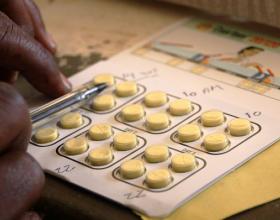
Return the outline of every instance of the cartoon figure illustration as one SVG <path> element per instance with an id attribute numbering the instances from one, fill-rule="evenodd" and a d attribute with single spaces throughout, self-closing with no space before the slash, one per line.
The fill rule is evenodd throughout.
<path id="1" fill-rule="evenodd" d="M 193 66 L 203 67 L 205 69 L 214 69 L 246 79 L 251 79 L 257 82 L 263 82 L 280 88 L 280 73 L 277 67 L 280 64 L 272 60 L 266 60 L 266 57 L 270 57 L 270 53 L 279 53 L 279 39 L 273 39 L 269 37 L 261 36 L 252 32 L 248 31 L 212 21 L 200 19 L 191 19 L 173 29 L 163 33 L 145 45 L 146 51 L 154 50 L 158 53 L 163 53 L 169 55 L 166 57 L 155 57 L 159 62 L 166 62 L 167 65 L 171 65 L 168 60 L 170 55 L 180 61 L 172 66 L 182 65 L 193 73 Z"/>
<path id="2" fill-rule="evenodd" d="M 206 54 L 198 53 L 191 58 L 190 59 L 191 61 L 202 64 L 209 64 L 209 59 L 216 57 L 218 57 L 222 55 L 223 54 L 214 54 L 210 55 Z"/>
<path id="3" fill-rule="evenodd" d="M 249 46 L 244 48 L 239 51 L 238 52 L 236 56 L 223 58 L 219 59 L 219 60 L 232 63 L 238 64 L 243 67 L 250 68 L 252 68 L 257 71 L 255 74 L 250 77 L 251 78 L 258 81 L 259 82 L 264 82 L 270 84 L 271 84 L 275 75 L 270 68 L 268 68 L 264 69 L 264 68 L 260 63 L 254 62 L 250 62 L 250 58 L 264 51 L 264 49 L 254 46 Z"/>
<path id="4" fill-rule="evenodd" d="M 229 57 L 223 57 L 227 54 L 217 53 L 219 54 L 204 54 L 198 53 L 194 56 L 191 59 L 191 61 L 204 64 L 209 64 L 210 60 L 213 59 L 221 61 L 234 63 L 245 67 L 255 67 L 261 64 L 257 63 L 251 62 L 249 62 L 249 58 L 254 56 L 258 54 L 263 51 L 264 51 L 264 49 L 257 47 L 253 46 L 250 46 L 246 47 L 237 52 L 237 54 Z"/>
<path id="5" fill-rule="evenodd" d="M 247 46 L 243 48 L 236 52 L 223 53 L 209 54 L 205 54 L 194 50 L 194 45 L 183 43 L 162 41 L 153 42 L 150 46 L 158 50 L 166 52 L 170 54 L 175 55 L 193 62 L 213 67 L 222 70 L 236 74 L 240 76 L 269 84 L 280 86 L 280 79 L 273 72 L 270 68 L 266 68 L 260 63 L 253 61 L 253 57 L 259 54 L 265 50 L 261 47 L 253 46 Z"/>
<path id="6" fill-rule="evenodd" d="M 254 46 L 250 46 L 246 47 L 237 52 L 237 55 L 232 57 L 227 57 L 219 59 L 219 60 L 229 62 L 238 64 L 245 67 L 255 67 L 261 65 L 258 63 L 254 62 L 250 62 L 249 59 L 250 58 L 264 51 L 264 50 L 265 49 Z"/>
<path id="7" fill-rule="evenodd" d="M 266 70 L 262 70 L 264 69 L 260 66 L 256 66 L 256 67 L 258 70 L 258 72 L 251 78 L 257 80 L 259 82 L 264 82 L 268 84 L 271 84 L 272 82 L 272 80 L 275 75 L 271 70 L 272 69 L 267 68 Z"/>

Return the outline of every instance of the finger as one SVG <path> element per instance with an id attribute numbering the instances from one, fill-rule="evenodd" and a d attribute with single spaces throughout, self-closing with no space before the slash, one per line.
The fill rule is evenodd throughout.
<path id="1" fill-rule="evenodd" d="M 34 31 L 32 19 L 28 9 L 27 8 L 23 0 L 0 0 L 1 11 L 2 11 L 17 24 L 28 33 L 32 36 L 34 35 Z"/>
<path id="2" fill-rule="evenodd" d="M 37 6 L 33 1 L 34 0 L 24 0 L 26 7 L 29 12 L 33 25 L 35 37 L 40 43 L 52 53 L 55 53 L 57 48 L 57 46 L 51 35 L 47 32 L 45 26 L 40 12 Z"/>
<path id="3" fill-rule="evenodd" d="M 47 33 L 39 10 L 35 3 L 31 0 L 0 0 L 2 3 L 0 6 L 2 5 L 1 10 L 17 24 L 32 36 L 33 36 L 47 49 L 52 53 L 56 53 L 56 45 L 53 39 L 49 33 Z"/>
<path id="4" fill-rule="evenodd" d="M 0 156 L 0 193 L 1 197 L 0 202 L 0 219 L 3 220 L 14 219 L 18 219 L 25 211 L 29 210 L 32 205 L 39 197 L 43 187 L 44 183 L 44 175 L 39 165 L 31 156 L 24 152 L 16 151 L 10 151 L 4 155 Z"/>
<path id="5" fill-rule="evenodd" d="M 0 119 L 1 123 L 0 130 L 0 154 L 7 150 L 18 149 L 19 145 L 21 150 L 26 150 L 30 137 L 31 123 L 30 121 L 28 109 L 21 95 L 11 86 L 6 83 L 0 82 Z"/>
<path id="6" fill-rule="evenodd" d="M 53 97 L 57 97 L 63 95 L 71 90 L 71 86 L 69 82 L 62 75 L 59 70 L 57 65 L 54 60 L 52 55 L 45 49 L 36 41 L 31 37 L 19 28 L 14 22 L 10 20 L 7 16 L 0 12 L 0 66 L 20 71 L 24 76 L 35 88 L 44 93 L 48 95 Z"/>

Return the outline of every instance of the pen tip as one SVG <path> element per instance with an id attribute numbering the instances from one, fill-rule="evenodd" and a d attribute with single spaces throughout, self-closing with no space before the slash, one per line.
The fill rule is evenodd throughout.
<path id="1" fill-rule="evenodd" d="M 97 85 L 99 93 L 100 92 L 101 92 L 109 86 L 105 83 L 102 83 Z"/>

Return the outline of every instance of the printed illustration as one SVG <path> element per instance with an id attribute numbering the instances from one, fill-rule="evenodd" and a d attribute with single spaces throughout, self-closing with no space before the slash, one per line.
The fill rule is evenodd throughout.
<path id="1" fill-rule="evenodd" d="M 143 56 L 148 53 L 147 58 L 153 59 L 153 54 L 149 54 L 150 51 L 154 51 L 175 57 L 176 63 L 172 62 L 159 60 L 169 65 L 175 66 L 183 63 L 184 60 L 194 63 L 202 70 L 209 68 L 224 72 L 236 76 L 241 77 L 240 81 L 245 79 L 257 83 L 261 86 L 265 86 L 280 89 L 280 64 L 278 60 L 280 49 L 280 41 L 266 36 L 222 24 L 201 20 L 192 19 L 182 24 L 168 32 L 164 33 L 143 47 L 137 50 L 137 54 Z"/>

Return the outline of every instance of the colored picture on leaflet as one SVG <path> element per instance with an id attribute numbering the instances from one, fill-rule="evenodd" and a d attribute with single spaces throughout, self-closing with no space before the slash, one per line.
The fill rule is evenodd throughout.
<path id="1" fill-rule="evenodd" d="M 280 42 L 261 36 L 254 35 L 245 31 L 240 31 L 228 26 L 207 22 L 195 21 L 191 21 L 190 24 L 182 26 L 180 30 L 173 30 L 173 33 L 166 33 L 156 40 L 152 42 L 151 47 L 154 49 L 186 59 L 193 62 L 201 64 L 241 76 L 241 77 L 251 79 L 257 82 L 261 82 L 275 87 L 280 88 L 280 74 L 275 71 L 279 69 L 276 65 L 279 65 L 275 55 L 279 56 L 280 46 Z M 174 40 L 174 32 L 177 32 L 181 37 Z M 198 37 L 194 37 L 196 33 Z"/>

